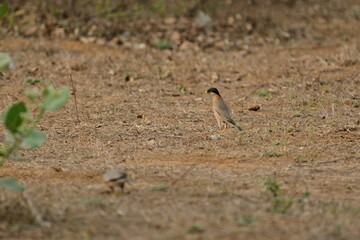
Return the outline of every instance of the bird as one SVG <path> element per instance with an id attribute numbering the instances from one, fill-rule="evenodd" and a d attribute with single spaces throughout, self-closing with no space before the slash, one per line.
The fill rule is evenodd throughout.
<path id="1" fill-rule="evenodd" d="M 107 169 L 103 175 L 103 178 L 105 182 L 110 189 L 111 192 L 115 192 L 119 187 L 123 193 L 124 191 L 125 183 L 130 182 L 128 183 L 133 183 L 136 181 L 128 177 L 127 173 L 119 169 Z"/>
<path id="2" fill-rule="evenodd" d="M 212 98 L 212 106 L 215 118 L 216 118 L 219 127 L 220 133 L 221 131 L 220 135 L 222 135 L 225 133 L 227 126 L 229 123 L 235 127 L 240 131 L 244 130 L 232 119 L 232 112 L 230 108 L 229 108 L 220 94 L 217 88 L 211 88 L 204 92 L 210 94 Z"/>

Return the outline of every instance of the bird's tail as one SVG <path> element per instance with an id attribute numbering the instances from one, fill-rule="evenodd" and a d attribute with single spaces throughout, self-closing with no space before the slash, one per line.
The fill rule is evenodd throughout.
<path id="1" fill-rule="evenodd" d="M 227 121 L 230 123 L 240 131 L 244 130 L 234 121 L 235 120 L 230 119 Z"/>

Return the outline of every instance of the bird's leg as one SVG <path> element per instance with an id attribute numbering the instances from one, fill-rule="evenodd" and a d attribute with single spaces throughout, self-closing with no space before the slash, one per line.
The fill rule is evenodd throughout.
<path id="1" fill-rule="evenodd" d="M 125 183 L 121 183 L 120 186 L 122 194 L 123 192 L 124 194 L 124 189 Z"/>
<path id="2" fill-rule="evenodd" d="M 223 129 L 221 133 L 220 136 L 224 136 L 227 129 L 226 127 L 224 128 Z"/>
<path id="3" fill-rule="evenodd" d="M 224 122 L 224 126 L 222 130 L 221 130 L 219 135 L 222 136 L 226 135 L 225 134 L 225 132 L 227 128 L 227 124 L 225 123 Z"/>

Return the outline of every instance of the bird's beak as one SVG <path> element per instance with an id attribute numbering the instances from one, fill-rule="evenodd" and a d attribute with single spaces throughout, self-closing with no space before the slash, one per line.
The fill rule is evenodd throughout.
<path id="1" fill-rule="evenodd" d="M 207 91 L 204 91 L 204 93 L 207 93 Z"/>

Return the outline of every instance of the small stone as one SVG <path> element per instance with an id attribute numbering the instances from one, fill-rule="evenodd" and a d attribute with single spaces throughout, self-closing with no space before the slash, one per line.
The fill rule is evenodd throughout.
<path id="1" fill-rule="evenodd" d="M 115 71 L 112 69 L 111 70 L 110 69 L 108 73 L 110 73 L 108 74 L 114 76 L 115 75 Z"/>
<path id="2" fill-rule="evenodd" d="M 180 32 L 176 31 L 172 33 L 170 39 L 171 41 L 177 43 L 181 40 L 181 36 Z"/>
<path id="3" fill-rule="evenodd" d="M 65 37 L 65 32 L 64 28 L 56 28 L 52 33 L 52 35 L 58 38 L 62 38 Z"/>
<path id="4" fill-rule="evenodd" d="M 208 28 L 212 26 L 213 25 L 213 21 L 210 16 L 202 11 L 199 11 L 196 16 L 193 23 L 196 28 Z"/>
<path id="5" fill-rule="evenodd" d="M 96 39 L 95 37 L 82 37 L 80 38 L 80 42 L 81 42 L 85 44 L 93 43 L 97 40 Z"/>
<path id="6" fill-rule="evenodd" d="M 212 73 L 211 78 L 211 80 L 213 83 L 219 81 L 220 77 L 219 74 L 215 73 Z"/>
<path id="7" fill-rule="evenodd" d="M 100 39 L 102 38 L 96 40 L 96 44 L 103 46 L 106 44 L 106 40 L 104 39 Z"/>
<path id="8" fill-rule="evenodd" d="M 209 136 L 209 139 L 212 140 L 220 140 L 224 139 L 224 137 L 219 135 L 213 135 Z"/>
<path id="9" fill-rule="evenodd" d="M 149 140 L 147 144 L 150 146 L 154 146 L 156 143 L 157 142 L 153 139 Z"/>
<path id="10" fill-rule="evenodd" d="M 166 19 L 165 17 L 164 23 L 167 25 L 172 25 L 176 23 L 176 18 L 172 17 L 167 17 Z"/>
<path id="11" fill-rule="evenodd" d="M 256 105 L 251 107 L 247 110 L 252 111 L 256 111 L 260 110 L 260 105 Z"/>

